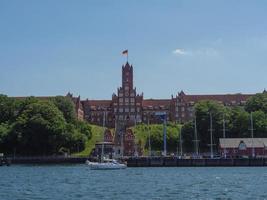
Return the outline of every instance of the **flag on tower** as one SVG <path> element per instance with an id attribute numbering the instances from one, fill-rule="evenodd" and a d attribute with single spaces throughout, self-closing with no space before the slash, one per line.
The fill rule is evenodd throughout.
<path id="1" fill-rule="evenodd" d="M 128 50 L 124 50 L 122 53 L 124 56 L 125 54 L 128 55 Z"/>
<path id="2" fill-rule="evenodd" d="M 128 48 L 126 51 L 125 49 L 122 53 L 122 54 L 127 56 L 127 63 L 128 61 Z"/>

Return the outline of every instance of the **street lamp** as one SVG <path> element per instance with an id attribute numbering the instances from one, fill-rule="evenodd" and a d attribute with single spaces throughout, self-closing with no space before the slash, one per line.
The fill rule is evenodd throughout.
<path id="1" fill-rule="evenodd" d="M 214 157 L 213 152 L 213 128 L 212 123 L 213 125 L 212 120 L 212 114 L 213 113 L 209 112 L 210 118 L 210 157 L 213 158 Z"/>

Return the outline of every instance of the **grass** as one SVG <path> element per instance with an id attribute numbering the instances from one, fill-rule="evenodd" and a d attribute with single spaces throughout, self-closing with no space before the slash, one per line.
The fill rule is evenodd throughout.
<path id="1" fill-rule="evenodd" d="M 152 151 L 160 151 L 162 150 L 163 142 L 163 125 L 161 124 L 153 124 L 148 126 L 144 124 L 140 124 L 133 128 L 136 138 L 136 142 L 138 142 L 143 150 L 145 155 L 148 154 L 148 143 L 149 133 L 150 131 L 151 141 L 151 147 Z M 177 124 L 169 123 L 167 125 L 167 147 L 171 140 L 171 144 L 174 149 L 178 140 L 180 131 L 181 125 Z"/>
<path id="2" fill-rule="evenodd" d="M 91 152 L 95 146 L 95 145 L 97 142 L 101 142 L 103 139 L 103 135 L 104 131 L 103 127 L 94 125 L 91 125 L 92 129 L 92 138 L 86 142 L 86 145 L 84 150 L 78 153 L 73 154 L 76 156 L 89 156 Z"/>
<path id="3" fill-rule="evenodd" d="M 144 152 L 145 155 L 149 154 L 148 153 L 148 130 L 150 131 L 151 139 L 151 147 L 152 151 L 158 151 L 161 149 L 162 145 L 158 143 L 163 143 L 163 125 L 161 124 L 152 124 L 148 126 L 144 124 L 140 124 L 135 127 L 131 127 L 135 134 L 136 138 L 136 143 L 139 143 Z M 73 154 L 73 155 L 78 156 L 88 156 L 91 152 L 95 146 L 96 143 L 99 142 L 103 140 L 103 135 L 104 129 L 100 126 L 95 125 L 91 125 L 92 129 L 92 138 L 86 142 L 86 146 L 84 150 L 78 153 Z M 181 125 L 177 124 L 169 123 L 167 125 L 167 141 L 169 137 L 173 139 L 171 140 L 177 140 L 179 136 L 180 129 Z M 158 140 L 157 145 L 154 141 L 153 143 L 154 140 Z M 113 128 L 111 131 L 114 132 Z M 172 142 L 176 143 L 176 141 Z"/>

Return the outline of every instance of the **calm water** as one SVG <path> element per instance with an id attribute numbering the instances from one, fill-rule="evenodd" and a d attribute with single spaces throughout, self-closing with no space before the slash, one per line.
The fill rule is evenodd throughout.
<path id="1" fill-rule="evenodd" d="M 125 170 L 113 171 L 90 171 L 86 165 L 77 165 L 33 166 L 18 166 L 0 167 L 0 200 L 16 200 L 39 199 L 67 200 L 80 199 L 145 199 L 267 199 L 267 168 L 129 168 Z"/>

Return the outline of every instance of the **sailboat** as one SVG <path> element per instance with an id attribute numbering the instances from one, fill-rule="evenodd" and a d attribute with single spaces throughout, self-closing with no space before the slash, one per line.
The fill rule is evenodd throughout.
<path id="1" fill-rule="evenodd" d="M 117 160 L 113 159 L 108 159 L 104 157 L 104 142 L 103 143 L 102 141 L 101 156 L 101 161 L 99 162 L 92 162 L 88 160 L 87 159 L 86 164 L 91 168 L 89 169 L 96 170 L 110 170 L 119 169 L 123 169 L 127 168 L 127 165 L 123 163 L 119 163 Z M 103 130 L 104 128 L 103 141 L 104 141 L 105 129 L 105 124 L 106 112 L 104 112 L 103 117 Z"/>

